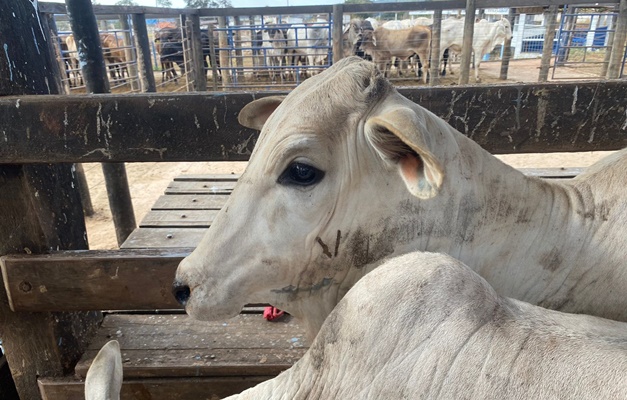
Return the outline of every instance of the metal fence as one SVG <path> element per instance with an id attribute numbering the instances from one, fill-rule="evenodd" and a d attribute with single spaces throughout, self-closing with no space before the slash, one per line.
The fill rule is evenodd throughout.
<path id="1" fill-rule="evenodd" d="M 367 58 L 363 30 L 358 31 L 359 39 L 348 38 L 354 19 L 371 21 L 372 29 L 383 26 L 389 30 L 409 29 L 422 24 L 430 29 L 441 26 L 440 38 L 450 40 L 450 25 L 457 26 L 450 46 L 442 49 L 439 61 L 427 56 L 425 61 L 410 53 L 390 55 L 380 66 L 391 80 L 401 85 L 420 85 L 426 70 L 420 66 L 440 64 L 439 71 L 447 71 L 445 77 L 430 71 L 429 84 L 446 84 L 464 83 L 458 77 L 466 71 L 462 62 L 464 46 L 463 26 L 469 8 L 447 8 L 428 4 L 415 5 L 408 11 L 397 3 L 344 7 L 344 11 L 335 16 L 331 6 L 283 7 L 270 9 L 281 13 L 254 14 L 258 9 L 237 10 L 203 10 L 187 13 L 176 10 L 168 17 L 166 11 L 148 19 L 153 70 L 158 91 L 229 90 L 277 90 L 293 88 L 309 77 L 329 67 L 336 60 L 344 56 L 357 53 Z M 550 54 L 541 62 L 552 16 L 547 7 L 507 8 L 485 8 L 472 10 L 475 22 L 472 50 L 470 75 L 489 83 L 508 79 L 518 82 L 532 82 L 546 79 L 538 76 L 538 68 L 552 71 L 548 80 L 606 78 L 612 48 L 621 53 L 620 77 L 622 76 L 626 57 L 625 47 L 615 46 L 613 41 L 618 13 L 616 4 L 605 6 L 556 6 L 554 38 Z M 99 19 L 112 90 L 116 92 L 138 92 L 136 55 L 129 18 L 112 19 L 106 15 Z M 66 44 L 70 31 L 61 30 L 56 34 L 66 86 L 71 93 L 83 89 L 76 52 Z M 509 35 L 498 35 L 494 32 L 501 20 L 508 20 Z M 337 41 L 343 42 L 344 51 L 338 57 L 337 48 Z M 200 16 L 197 29 L 191 24 L 193 15 Z M 199 48 L 195 50 L 194 33 L 196 29 Z M 477 51 L 477 43 L 486 43 L 483 49 Z M 104 37 L 114 44 L 105 47 Z M 358 7 L 359 12 L 346 12 L 352 8 Z M 337 25 L 342 26 L 337 36 Z"/>
<path id="2" fill-rule="evenodd" d="M 140 92 L 140 87 L 138 79 L 137 54 L 133 38 L 130 16 L 124 15 L 116 19 L 99 19 L 100 39 L 105 61 L 109 75 L 109 85 L 112 92 L 121 93 Z M 63 75 L 61 79 L 67 93 L 79 93 L 85 91 L 85 85 L 81 72 L 79 55 L 76 42 L 64 15 L 54 15 L 58 25 L 63 26 L 64 29 L 53 29 L 51 35 L 57 49 L 57 58 Z"/>

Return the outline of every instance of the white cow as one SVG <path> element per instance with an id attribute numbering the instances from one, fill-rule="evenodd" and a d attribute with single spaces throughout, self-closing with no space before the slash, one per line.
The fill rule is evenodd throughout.
<path id="1" fill-rule="evenodd" d="M 412 28 L 414 26 L 429 26 L 433 24 L 433 20 L 429 18 L 423 17 L 418 17 L 414 19 L 393 20 L 387 21 L 380 26 L 389 30 L 400 30 Z M 405 70 L 405 61 L 402 59 L 398 59 L 391 64 L 395 65 L 398 63 L 399 72 Z M 417 71 L 418 59 L 413 55 L 410 59 L 410 65 Z M 421 60 L 421 62 L 427 64 L 427 60 Z"/>
<path id="2" fill-rule="evenodd" d="M 287 46 L 287 34 L 286 36 L 287 29 L 270 25 L 265 28 L 262 32 L 263 46 L 262 50 L 268 58 L 268 63 L 270 67 L 270 75 L 273 81 L 278 73 L 281 78 L 285 77 L 281 68 L 286 64 Z"/>
<path id="3" fill-rule="evenodd" d="M 414 19 L 394 20 L 384 22 L 381 26 L 382 27 L 393 30 L 406 29 L 410 28 L 416 25 L 423 26 L 428 26 L 433 24 L 433 20 L 429 18 L 423 17 L 418 17 Z"/>
<path id="4" fill-rule="evenodd" d="M 499 296 L 489 284 L 461 262 L 442 254 L 414 252 L 391 260 L 367 275 L 353 287 L 330 314 L 309 350 L 294 366 L 277 377 L 228 399 L 232 400 L 297 399 L 525 399 L 627 399 L 627 324 L 589 316 L 560 313 Z"/>
<path id="5" fill-rule="evenodd" d="M 594 165 L 575 180 L 551 182 L 528 176 L 505 164 L 432 113 L 400 95 L 371 63 L 352 56 L 333 65 L 330 69 L 298 86 L 286 97 L 267 97 L 255 101 L 243 108 L 238 119 L 246 126 L 263 130 L 246 169 L 228 201 L 195 251 L 182 261 L 177 271 L 175 293 L 192 317 L 208 320 L 234 317 L 246 303 L 269 303 L 303 320 L 311 337 L 318 331 L 324 319 L 354 283 L 388 257 L 418 250 L 448 253 L 478 271 L 501 294 L 538 305 L 567 312 L 591 314 L 617 320 L 627 320 L 627 245 L 627 151 L 618 152 Z"/>
<path id="6" fill-rule="evenodd" d="M 298 59 L 303 57 L 307 59 L 307 63 L 310 67 L 323 65 L 329 53 L 329 29 L 328 22 L 321 22 L 304 25 L 295 25 L 287 31 L 287 44 L 288 50 L 292 55 L 292 65 L 296 65 Z M 318 71 L 318 69 L 309 68 L 310 75 Z"/>
<path id="7" fill-rule="evenodd" d="M 480 277 L 459 261 L 441 254 L 413 253 L 389 261 L 357 283 L 329 316 L 308 352 L 291 368 L 275 378 L 228 399 L 233 400 L 296 399 L 507 399 L 627 399 L 627 324 L 588 316 L 564 314 L 500 296 Z"/>
<path id="8" fill-rule="evenodd" d="M 105 344 L 94 359 L 87 373 L 85 384 L 85 400 L 119 400 L 123 374 L 123 370 L 119 343 L 115 339 Z"/>
<path id="9" fill-rule="evenodd" d="M 490 52 L 498 44 L 503 43 L 505 39 L 510 40 L 512 35 L 510 23 L 505 17 L 495 22 L 489 22 L 484 19 L 474 24 L 473 43 L 473 50 L 475 57 L 475 78 L 478 83 L 480 81 L 479 72 L 479 68 L 482 57 Z M 441 28 L 440 54 L 444 54 L 444 50 L 449 49 L 456 52 L 461 52 L 463 43 L 464 20 L 449 18 L 442 21 Z M 452 74 L 451 64 L 449 62 L 449 70 Z"/>

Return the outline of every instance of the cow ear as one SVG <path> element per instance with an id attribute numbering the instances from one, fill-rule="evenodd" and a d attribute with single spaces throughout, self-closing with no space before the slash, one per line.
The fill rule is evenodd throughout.
<path id="1" fill-rule="evenodd" d="M 422 199 L 427 199 L 436 196 L 442 184 L 444 175 L 442 167 L 429 148 L 429 139 L 425 124 L 419 117 L 414 110 L 406 107 L 395 107 L 372 117 L 367 120 L 365 126 L 366 137 L 375 150 L 385 161 L 395 164 L 409 191 L 415 196 Z"/>
<path id="2" fill-rule="evenodd" d="M 281 103 L 286 96 L 269 96 L 254 101 L 243 107 L 238 116 L 238 122 L 244 126 L 252 129 L 261 130 L 267 119 Z"/>
<path id="3" fill-rule="evenodd" d="M 123 370 L 119 343 L 115 340 L 111 340 L 104 345 L 94 359 L 87 373 L 85 381 L 85 399 L 88 400 L 106 399 L 119 400 L 120 389 L 121 390 Z"/>

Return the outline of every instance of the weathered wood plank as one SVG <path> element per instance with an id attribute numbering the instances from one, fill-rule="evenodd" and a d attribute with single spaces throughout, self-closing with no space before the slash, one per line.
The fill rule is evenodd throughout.
<path id="1" fill-rule="evenodd" d="M 205 234 L 207 229 L 203 228 L 137 228 L 128 238 L 121 247 L 123 249 L 160 249 L 183 248 L 195 248 Z"/>
<path id="2" fill-rule="evenodd" d="M 140 228 L 155 228 L 162 227 L 183 228 L 187 227 L 208 228 L 215 218 L 219 211 L 220 210 L 153 210 L 146 214 L 146 215 L 140 224 Z"/>
<path id="3" fill-rule="evenodd" d="M 164 195 L 159 197 L 152 207 L 152 210 L 218 210 L 222 208 L 228 199 L 228 195 L 201 195 L 197 196 L 191 195 Z"/>
<path id="4" fill-rule="evenodd" d="M 68 164 L 42 165 L 0 165 L 0 254 L 46 251 L 51 248 L 72 249 L 87 248 L 84 219 L 73 167 Z M 36 384 L 38 376 L 61 376 L 69 372 L 79 358 L 90 335 L 101 319 L 100 313 L 16 313 L 11 311 L 3 284 L 0 288 L 0 337 L 16 388 L 22 400 L 35 400 L 41 398 Z M 0 35 L 3 46 L 0 62 L 0 96 L 58 94 L 61 90 L 58 77 L 53 72 L 58 69 L 50 44 L 51 37 L 46 18 L 41 17 L 34 7 L 36 3 L 24 0 L 0 1 Z M 8 387 L 2 391 L 8 396 L 12 388 Z M 11 124 L 5 120 L 2 124 Z"/>
<path id="5" fill-rule="evenodd" d="M 124 379 L 121 391 L 121 398 L 125 400 L 182 400 L 205 399 L 218 400 L 239 393 L 264 381 L 272 378 L 275 376 L 248 376 L 246 377 L 216 377 L 194 378 L 128 379 Z M 84 382 L 75 378 L 41 378 L 38 383 L 44 400 L 84 400 Z"/>
<path id="6" fill-rule="evenodd" d="M 218 194 L 222 195 L 226 194 L 230 194 L 233 190 L 237 182 L 233 181 L 173 181 L 168 186 L 165 191 L 166 194 L 204 194 L 211 195 Z"/>
<path id="7" fill-rule="evenodd" d="M 237 181 L 241 176 L 241 174 L 185 174 L 183 175 L 179 175 L 174 178 L 174 181 Z"/>
<path id="8" fill-rule="evenodd" d="M 0 156 L 0 163 L 116 161 L 201 161 L 247 160 L 258 136 L 257 132 L 238 126 L 237 114 L 244 105 L 263 94 L 237 93 L 233 94 L 157 94 L 11 97 L 0 98 Z M 616 150 L 627 146 L 627 106 L 623 100 L 627 81 L 522 84 L 398 89 L 401 93 L 438 115 L 492 153 Z"/>
<path id="9" fill-rule="evenodd" d="M 46 255 L 13 255 L 3 256 L 0 260 L 11 307 L 13 311 L 52 311 L 130 309 L 176 309 L 181 308 L 171 294 L 171 287 L 178 264 L 186 255 L 190 253 L 192 249 L 179 249 L 175 251 L 92 251 L 64 252 Z"/>
<path id="10" fill-rule="evenodd" d="M 186 315 L 133 315 L 111 314 L 106 317 L 96 336 L 75 368 L 79 377 L 85 377 L 88 368 L 99 349 L 113 337 L 120 342 L 124 367 L 124 376 L 129 379 L 163 376 L 193 377 L 204 376 L 233 376 L 274 375 L 289 367 L 305 353 L 307 344 L 302 327 L 289 317 L 277 323 L 268 323 L 260 314 L 241 314 L 229 320 L 208 322 L 195 320 Z"/>

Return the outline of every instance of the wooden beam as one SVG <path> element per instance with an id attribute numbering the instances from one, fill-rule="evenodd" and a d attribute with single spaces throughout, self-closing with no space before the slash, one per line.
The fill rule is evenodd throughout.
<path id="1" fill-rule="evenodd" d="M 116 338 L 120 344 L 124 365 L 124 378 L 129 379 L 167 377 L 267 376 L 275 375 L 288 368 L 304 354 L 308 345 L 302 326 L 293 318 L 282 319 L 280 323 L 267 323 L 260 313 L 250 314 L 240 314 L 234 318 L 212 321 L 198 321 L 184 314 L 143 314 L 108 314 L 74 371 L 80 377 L 85 377 L 92 361 L 102 346 L 112 338 Z"/>
<path id="2" fill-rule="evenodd" d="M 17 311 L 103 310 L 112 309 L 122 310 L 131 309 L 143 310 L 166 309 L 176 309 L 181 308 L 171 294 L 171 287 L 178 264 L 183 258 L 190 253 L 192 249 L 176 249 L 178 250 L 107 251 L 63 252 L 45 255 L 8 255 L 1 258 L 0 262 L 12 310 Z"/>
<path id="3" fill-rule="evenodd" d="M 252 376 L 248 377 L 216 377 L 194 378 L 166 378 L 124 379 L 121 391 L 121 398 L 127 400 L 178 400 L 201 399 L 221 399 L 236 394 L 274 377 L 275 376 Z M 74 378 L 43 378 L 38 381 L 44 400 L 85 400 L 84 381 Z"/>
<path id="4" fill-rule="evenodd" d="M 0 165 L 0 255 L 28 252 L 36 253 L 46 251 L 52 248 L 69 249 L 87 249 L 85 228 L 80 197 L 77 188 L 78 184 L 70 164 L 46 164 L 42 165 Z M 17 390 L 21 399 L 35 400 L 40 398 L 36 378 L 43 376 L 60 376 L 71 372 L 101 318 L 100 313 L 14 313 L 10 309 L 3 284 L 0 288 L 0 336 Z M 0 96 L 33 94 L 38 95 L 58 94 L 61 90 L 54 74 L 56 63 L 49 44 L 46 20 L 33 7 L 36 3 L 26 0 L 0 1 L 0 34 L 2 38 L 4 55 L 0 60 Z"/>
<path id="5" fill-rule="evenodd" d="M 258 137 L 258 132 L 240 126 L 237 121 L 238 112 L 247 103 L 266 94 L 233 93 L 216 95 L 196 94 L 158 94 L 2 97 L 0 103 L 0 163 L 62 162 L 247 161 Z M 623 99 L 627 88 L 627 81 L 496 85 L 398 89 L 400 93 L 430 110 L 489 151 L 496 154 L 538 152 L 616 150 L 627 146 L 627 133 Z"/>

